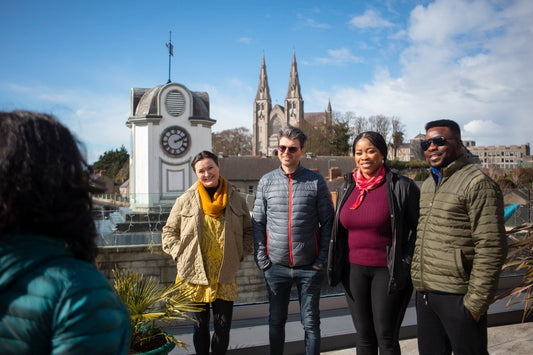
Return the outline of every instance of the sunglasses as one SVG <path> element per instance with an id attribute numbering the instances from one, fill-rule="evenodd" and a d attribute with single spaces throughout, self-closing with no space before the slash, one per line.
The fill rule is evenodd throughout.
<path id="1" fill-rule="evenodd" d="M 429 139 L 421 140 L 420 144 L 423 150 L 424 151 L 428 150 L 432 143 L 437 147 L 445 145 L 448 140 L 452 140 L 454 138 L 446 138 L 441 136 L 439 137 L 434 137 Z"/>
<path id="2" fill-rule="evenodd" d="M 287 149 L 289 153 L 295 153 L 301 148 L 297 147 L 293 147 L 295 146 L 288 147 L 283 145 L 279 145 L 278 147 L 278 151 L 282 153 L 284 153 Z"/>

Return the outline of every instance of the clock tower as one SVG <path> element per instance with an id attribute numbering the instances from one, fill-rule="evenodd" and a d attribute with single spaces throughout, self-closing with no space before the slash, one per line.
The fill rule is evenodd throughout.
<path id="1" fill-rule="evenodd" d="M 206 92 L 191 92 L 183 85 L 176 83 L 169 83 L 151 89 L 131 88 L 130 116 L 126 124 L 131 130 L 131 144 L 129 189 L 130 193 L 130 206 L 132 210 L 142 211 L 149 210 L 163 206 L 171 206 L 177 197 L 190 187 L 195 180 L 196 176 L 190 165 L 194 156 L 201 151 L 212 149 L 211 127 L 217 122 L 209 117 L 209 98 Z"/>

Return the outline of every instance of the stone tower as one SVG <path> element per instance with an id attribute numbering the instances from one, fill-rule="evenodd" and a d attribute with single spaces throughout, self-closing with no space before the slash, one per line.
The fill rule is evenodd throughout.
<path id="1" fill-rule="evenodd" d="M 285 106 L 286 122 L 292 126 L 300 127 L 304 116 L 303 103 L 296 62 L 295 53 L 293 53 L 289 83 L 288 89 L 285 101 Z"/>
<path id="2" fill-rule="evenodd" d="M 176 198 L 189 188 L 196 181 L 196 177 L 190 165 L 193 158 L 197 153 L 203 150 L 212 150 L 211 128 L 217 121 L 210 118 L 209 97 L 206 92 L 193 92 L 183 85 L 178 83 L 168 83 L 154 88 L 131 88 L 131 95 L 130 116 L 126 124 L 130 128 L 132 145 L 130 160 L 130 208 L 135 211 L 142 211 L 149 210 L 163 206 L 172 206 Z"/>
<path id="3" fill-rule="evenodd" d="M 272 106 L 269 88 L 264 54 L 263 54 L 259 79 L 259 83 L 255 100 L 253 113 L 254 117 L 253 128 L 253 134 L 252 155 L 256 156 L 267 153 L 267 144 L 269 137 L 269 128 L 270 114 L 272 110 Z"/>
<path id="4" fill-rule="evenodd" d="M 284 103 L 285 107 L 278 105 L 272 106 L 265 61 L 265 57 L 263 54 L 258 88 L 254 103 L 253 120 L 253 135 L 252 154 L 255 156 L 272 156 L 277 148 L 278 134 L 280 129 L 289 125 L 300 127 L 304 119 L 304 102 L 302 98 L 295 53 L 293 53 L 288 89 Z"/>

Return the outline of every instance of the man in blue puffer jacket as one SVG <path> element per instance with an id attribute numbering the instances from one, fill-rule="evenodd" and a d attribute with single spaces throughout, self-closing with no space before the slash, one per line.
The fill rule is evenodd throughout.
<path id="1" fill-rule="evenodd" d="M 78 143 L 66 127 L 49 115 L 24 111 L 0 112 L 0 354 L 5 355 L 46 355 L 89 354 L 114 355 L 127 354 L 130 340 L 130 315 L 108 281 L 93 265 L 97 251 L 95 226 L 91 214 L 91 192 L 98 191 L 90 182 L 86 164 L 78 148 Z"/>
<path id="2" fill-rule="evenodd" d="M 270 354 L 282 355 L 285 338 L 285 328 L 292 285 L 296 283 L 300 304 L 301 320 L 304 328 L 306 355 L 320 354 L 320 323 L 319 308 L 320 290 L 324 276 L 323 268 L 326 263 L 334 211 L 331 195 L 324 179 L 321 175 L 302 167 L 300 160 L 305 151 L 306 136 L 300 129 L 290 126 L 280 131 L 278 145 L 278 156 L 282 166 L 262 177 L 258 185 L 252 218 L 254 235 L 255 259 L 258 266 L 264 273 L 270 303 L 269 316 L 269 328 Z"/>

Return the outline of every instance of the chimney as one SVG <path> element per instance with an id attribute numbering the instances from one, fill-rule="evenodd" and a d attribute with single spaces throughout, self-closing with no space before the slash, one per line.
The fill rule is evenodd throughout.
<path id="1" fill-rule="evenodd" d="M 342 176 L 342 172 L 340 168 L 338 167 L 330 167 L 329 172 L 329 180 L 331 181 L 341 176 Z"/>

